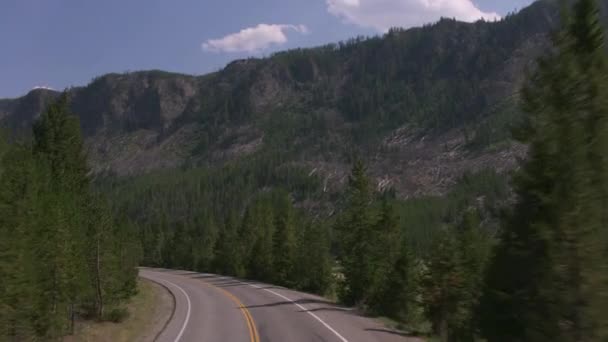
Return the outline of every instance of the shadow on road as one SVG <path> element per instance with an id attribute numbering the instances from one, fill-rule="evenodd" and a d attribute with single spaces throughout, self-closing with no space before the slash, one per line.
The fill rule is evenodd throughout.
<path id="1" fill-rule="evenodd" d="M 286 301 L 282 301 L 271 303 L 259 305 L 254 305 L 246 306 L 246 308 L 251 308 L 272 307 L 284 305 L 289 305 L 298 304 L 302 305 L 307 304 L 326 304 L 330 305 L 334 303 L 327 301 L 312 299 L 298 299 L 300 300 Z"/>
<path id="2" fill-rule="evenodd" d="M 290 290 L 284 287 L 278 286 L 267 285 L 269 286 L 265 286 L 257 287 L 255 288 L 259 290 L 270 289 L 285 289 Z"/>
<path id="3" fill-rule="evenodd" d="M 180 270 L 175 270 L 159 268 L 149 267 L 139 267 L 139 270 L 146 271 L 150 271 L 162 273 L 166 273 L 174 275 L 184 276 L 186 275 L 197 274 L 197 272 Z"/>
<path id="4" fill-rule="evenodd" d="M 411 333 L 393 330 L 389 329 L 373 328 L 366 328 L 365 331 L 377 332 L 391 334 L 406 337 L 420 337 L 420 335 L 415 333 Z"/>
<path id="5" fill-rule="evenodd" d="M 194 274 L 189 278 L 196 278 L 205 279 L 218 278 L 218 276 L 205 274 Z"/>
<path id="6" fill-rule="evenodd" d="M 248 285 L 241 282 L 237 282 L 219 283 L 220 284 L 209 282 L 212 284 L 217 287 L 223 288 L 241 286 L 245 286 Z"/>
<path id="7" fill-rule="evenodd" d="M 355 315 L 359 315 L 355 309 L 339 307 L 335 306 L 330 306 L 332 307 L 325 307 L 315 308 L 304 310 L 300 310 L 297 312 L 312 312 L 327 311 L 331 311 L 342 312 Z"/>
<path id="8" fill-rule="evenodd" d="M 173 275 L 184 276 L 195 274 L 196 274 L 196 272 L 182 271 L 175 271 L 171 272 L 166 272 L 171 274 Z"/>

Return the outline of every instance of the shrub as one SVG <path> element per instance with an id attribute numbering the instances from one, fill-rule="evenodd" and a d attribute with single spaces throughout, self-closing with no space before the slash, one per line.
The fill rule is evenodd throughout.
<path id="1" fill-rule="evenodd" d="M 125 308 L 121 307 L 117 307 L 105 312 L 102 319 L 104 321 L 109 321 L 114 323 L 118 323 L 122 322 L 129 317 L 129 311 Z"/>

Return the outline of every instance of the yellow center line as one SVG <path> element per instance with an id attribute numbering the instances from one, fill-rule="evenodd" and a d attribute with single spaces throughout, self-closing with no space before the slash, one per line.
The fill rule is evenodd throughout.
<path id="1" fill-rule="evenodd" d="M 248 327 L 250 338 L 250 342 L 258 342 L 260 341 L 258 332 L 253 319 L 249 311 L 246 307 L 238 298 L 228 291 L 205 281 L 201 281 L 205 284 L 220 291 L 234 302 L 239 308 L 244 317 Z"/>

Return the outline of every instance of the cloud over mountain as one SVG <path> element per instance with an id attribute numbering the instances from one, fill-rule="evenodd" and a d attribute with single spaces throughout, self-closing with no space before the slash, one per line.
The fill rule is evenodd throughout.
<path id="1" fill-rule="evenodd" d="M 221 38 L 208 40 L 202 44 L 202 48 L 207 51 L 218 52 L 254 52 L 266 49 L 272 45 L 285 44 L 288 40 L 286 31 L 292 31 L 304 34 L 308 33 L 308 28 L 303 25 L 267 24 L 262 23 L 257 26 L 243 29 L 236 33 L 229 34 Z"/>
<path id="2" fill-rule="evenodd" d="M 328 12 L 342 19 L 346 22 L 384 32 L 393 27 L 405 27 L 420 26 L 426 23 L 433 22 L 442 17 L 456 18 L 458 20 L 471 22 L 480 19 L 493 20 L 501 17 L 497 14 L 484 12 L 477 8 L 471 0 L 326 0 Z"/>

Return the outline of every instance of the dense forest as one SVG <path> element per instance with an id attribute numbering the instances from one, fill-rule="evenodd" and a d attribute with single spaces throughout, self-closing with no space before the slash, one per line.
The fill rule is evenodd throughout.
<path id="1" fill-rule="evenodd" d="M 69 114 L 67 95 L 62 95 L 33 125 L 33 142 L 8 144 L 6 139 L 2 139 L 0 171 L 0 341 L 54 340 L 73 331 L 75 319 L 121 320 L 127 314 L 120 304 L 136 292 L 137 267 L 141 251 L 136 232 L 125 217 L 117 216 L 107 201 L 92 186 L 77 117 Z"/>

